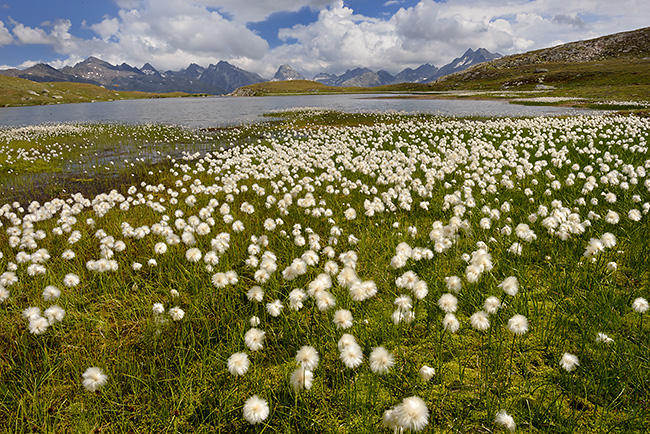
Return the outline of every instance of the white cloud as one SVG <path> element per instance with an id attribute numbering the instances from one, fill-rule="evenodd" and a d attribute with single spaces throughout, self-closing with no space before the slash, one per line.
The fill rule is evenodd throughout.
<path id="1" fill-rule="evenodd" d="M 506 3 L 489 0 L 457 0 L 438 3 L 432 0 L 421 0 L 413 7 L 401 8 L 391 16 L 380 18 L 362 16 L 339 0 L 114 0 L 121 9 L 116 16 L 106 16 L 100 22 L 81 25 L 95 32 L 96 38 L 82 39 L 71 34 L 72 25 L 67 19 L 32 27 L 8 20 L 9 31 L 0 20 L 0 46 L 10 44 L 46 44 L 63 56 L 51 65 L 71 64 L 92 55 L 117 64 L 126 62 L 136 67 L 148 62 L 161 69 L 181 69 L 194 62 L 204 66 L 224 60 L 267 77 L 271 77 L 279 65 L 287 63 L 309 76 L 319 72 L 341 73 L 346 69 L 364 66 L 374 70 L 383 69 L 395 73 L 406 67 L 416 67 L 425 62 L 442 66 L 469 49 L 486 48 L 491 51 L 510 54 L 647 26 L 650 4 L 644 0 L 511 0 Z M 320 11 L 315 22 L 278 30 L 283 44 L 272 49 L 264 39 L 246 27 L 246 23 L 264 20 L 272 13 L 297 11 L 305 7 Z M 398 0 L 387 0 L 377 5 L 395 5 Z"/>
<path id="2" fill-rule="evenodd" d="M 243 22 L 257 22 L 265 20 L 272 14 L 278 12 L 295 12 L 305 7 L 315 10 L 319 10 L 336 3 L 336 0 L 247 0 L 243 3 L 242 0 L 198 0 L 200 4 L 213 8 L 217 8 L 231 15 L 237 20 Z"/>
<path id="3" fill-rule="evenodd" d="M 16 38 L 17 42 L 21 44 L 42 44 L 51 45 L 53 41 L 42 28 L 35 28 L 29 27 L 19 23 L 13 29 L 13 33 Z"/>
<path id="4" fill-rule="evenodd" d="M 11 44 L 14 40 L 8 29 L 4 26 L 4 24 L 0 19 L 0 46 Z"/>

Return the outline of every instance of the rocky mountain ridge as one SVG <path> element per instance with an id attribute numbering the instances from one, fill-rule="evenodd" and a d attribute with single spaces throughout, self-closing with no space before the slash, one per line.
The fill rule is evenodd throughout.
<path id="1" fill-rule="evenodd" d="M 90 57 L 72 66 L 67 66 L 58 70 L 46 64 L 38 64 L 24 70 L 12 69 L 0 70 L 0 74 L 27 79 L 38 82 L 76 82 L 94 84 L 113 90 L 136 91 L 163 93 L 171 92 L 202 93 L 216 95 L 229 93 L 242 86 L 268 81 L 257 74 L 242 69 L 223 61 L 204 67 L 191 63 L 187 68 L 177 71 L 160 71 L 147 62 L 141 69 L 125 64 L 113 65 L 95 57 Z M 501 56 L 483 49 L 475 50 L 469 49 L 464 55 L 439 69 L 429 64 L 422 65 L 415 70 L 408 68 L 394 76 L 385 70 L 375 72 L 367 68 L 357 68 L 338 75 L 323 73 L 317 74 L 313 79 L 329 86 L 346 87 L 372 87 L 405 82 L 418 83 L 428 83 L 443 75 L 466 69 L 474 65 Z M 304 76 L 288 65 L 281 65 L 272 80 L 306 80 Z"/>
<path id="2" fill-rule="evenodd" d="M 531 65 L 540 65 L 539 74 L 544 72 L 543 64 L 571 64 L 614 60 L 621 59 L 646 59 L 650 57 L 650 26 L 632 31 L 617 33 L 587 40 L 572 42 L 552 47 L 519 54 L 510 55 L 487 61 L 464 70 L 445 75 L 436 80 L 441 83 L 450 80 L 459 80 L 464 81 L 489 77 L 498 75 L 498 71 L 509 69 L 515 69 Z"/>

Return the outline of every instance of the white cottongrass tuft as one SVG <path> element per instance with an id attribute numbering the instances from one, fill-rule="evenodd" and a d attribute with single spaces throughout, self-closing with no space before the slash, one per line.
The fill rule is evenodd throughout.
<path id="1" fill-rule="evenodd" d="M 184 310 L 177 306 L 174 307 L 170 309 L 169 310 L 169 314 L 173 321 L 178 321 L 182 320 L 185 314 Z"/>
<path id="2" fill-rule="evenodd" d="M 239 376 L 243 375 L 248 371 L 249 367 L 249 360 L 247 354 L 242 352 L 232 354 L 227 361 L 227 366 L 230 373 L 234 376 Z"/>
<path id="3" fill-rule="evenodd" d="M 80 278 L 76 274 L 70 273 L 64 277 L 63 282 L 66 287 L 73 287 L 77 286 L 80 282 Z"/>
<path id="4" fill-rule="evenodd" d="M 262 349 L 263 347 L 265 336 L 265 332 L 256 328 L 250 328 L 246 333 L 244 337 L 245 345 L 252 351 L 257 351 Z"/>
<path id="5" fill-rule="evenodd" d="M 519 287 L 518 282 L 516 277 L 512 276 L 506 278 L 502 283 L 498 285 L 505 293 L 511 296 L 515 296 L 517 294 Z"/>
<path id="6" fill-rule="evenodd" d="M 521 335 L 525 334 L 528 330 L 528 322 L 527 318 L 522 315 L 517 314 L 510 318 L 508 322 L 508 327 L 510 331 L 516 335 Z"/>
<path id="7" fill-rule="evenodd" d="M 578 365 L 579 367 L 579 362 L 578 357 L 570 353 L 564 353 L 559 363 L 561 367 L 567 371 L 567 372 L 571 372 L 575 370 Z"/>
<path id="8" fill-rule="evenodd" d="M 56 287 L 52 285 L 49 285 L 44 288 L 42 295 L 44 300 L 47 301 L 55 300 L 59 298 L 60 294 L 60 290 Z"/>
<path id="9" fill-rule="evenodd" d="M 263 399 L 258 397 L 257 395 L 254 395 L 249 398 L 246 401 L 243 408 L 243 416 L 249 423 L 253 425 L 261 422 L 265 420 L 268 416 L 270 411 L 267 401 Z"/>
<path id="10" fill-rule="evenodd" d="M 371 370 L 375 373 L 380 374 L 384 374 L 388 373 L 390 369 L 394 366 L 394 356 L 383 347 L 381 346 L 373 349 L 369 357 L 369 362 Z"/>
<path id="11" fill-rule="evenodd" d="M 490 323 L 487 314 L 483 311 L 479 311 L 470 316 L 470 321 L 471 325 L 477 330 L 482 331 L 489 329 Z"/>
<path id="12" fill-rule="evenodd" d="M 261 302 L 263 299 L 264 293 L 261 287 L 257 286 L 252 286 L 247 293 L 247 296 L 248 300 L 257 302 Z"/>
<path id="13" fill-rule="evenodd" d="M 419 373 L 419 375 L 423 380 L 428 382 L 435 374 L 435 369 L 426 365 L 424 365 L 420 368 Z"/>
<path id="14" fill-rule="evenodd" d="M 491 296 L 486 299 L 484 303 L 484 307 L 485 311 L 489 314 L 495 314 L 501 306 L 501 302 L 498 298 L 494 296 Z"/>
<path id="15" fill-rule="evenodd" d="M 96 367 L 89 367 L 82 375 L 83 380 L 82 383 L 85 389 L 91 392 L 95 392 L 101 387 L 105 385 L 107 381 L 107 376 L 100 368 Z"/>
<path id="16" fill-rule="evenodd" d="M 347 329 L 353 325 L 353 318 L 351 313 L 349 310 L 341 309 L 335 312 L 333 317 L 333 321 L 337 328 L 338 329 Z"/>
<path id="17" fill-rule="evenodd" d="M 462 286 L 461 279 L 457 276 L 451 276 L 445 278 L 447 288 L 452 291 L 457 293 L 461 291 Z"/>
<path id="18" fill-rule="evenodd" d="M 159 315 L 164 313 L 164 307 L 162 303 L 154 303 L 152 307 L 152 310 L 154 314 Z"/>
<path id="19" fill-rule="evenodd" d="M 644 298 L 643 297 L 639 297 L 634 300 L 632 304 L 632 308 L 635 312 L 640 313 L 644 313 L 648 310 L 649 306 L 649 305 L 648 301 Z"/>
<path id="20" fill-rule="evenodd" d="M 383 424 L 396 432 L 411 431 L 421 431 L 429 422 L 429 411 L 424 401 L 418 397 L 414 396 L 403 399 L 402 403 L 393 408 L 386 411 L 383 417 Z"/>
<path id="21" fill-rule="evenodd" d="M 613 342 L 613 339 L 611 338 L 606 334 L 602 332 L 598 332 L 596 338 L 596 342 L 609 344 Z"/>
<path id="22" fill-rule="evenodd" d="M 514 432 L 516 428 L 516 424 L 512 416 L 508 415 L 505 410 L 501 410 L 497 412 L 495 419 L 495 423 L 501 427 L 511 432 Z"/>
<path id="23" fill-rule="evenodd" d="M 353 369 L 357 367 L 363 363 L 363 354 L 361 349 L 359 345 L 355 342 L 346 346 L 340 350 L 340 359 L 348 368 Z"/>
<path id="24" fill-rule="evenodd" d="M 303 346 L 297 351 L 295 359 L 299 365 L 307 370 L 312 371 L 317 367 L 319 360 L 319 356 L 317 350 L 312 346 Z"/>
<path id="25" fill-rule="evenodd" d="M 45 318 L 40 316 L 36 316 L 29 319 L 29 330 L 31 334 L 38 335 L 45 333 L 49 325 L 48 320 Z"/>
<path id="26" fill-rule="evenodd" d="M 267 312 L 273 317 L 278 317 L 281 313 L 283 309 L 283 306 L 280 300 L 277 299 L 272 302 L 268 303 L 267 302 L 266 309 L 267 307 Z"/>
<path id="27" fill-rule="evenodd" d="M 46 309 L 43 313 L 44 316 L 47 320 L 49 325 L 52 325 L 58 322 L 62 321 L 65 315 L 65 310 L 58 305 L 52 305 Z"/>
<path id="28" fill-rule="evenodd" d="M 457 308 L 457 303 L 458 301 L 456 297 L 449 293 L 444 293 L 438 301 L 438 305 L 444 312 L 448 313 L 452 313 L 456 312 Z"/>
<path id="29" fill-rule="evenodd" d="M 312 387 L 313 381 L 313 375 L 312 371 L 302 366 L 294 370 L 290 377 L 290 382 L 295 391 L 297 392 L 301 390 L 308 390 Z"/>
<path id="30" fill-rule="evenodd" d="M 460 323 L 456 317 L 453 313 L 447 313 L 443 319 L 442 322 L 444 330 L 454 333 L 459 329 L 460 325 Z"/>

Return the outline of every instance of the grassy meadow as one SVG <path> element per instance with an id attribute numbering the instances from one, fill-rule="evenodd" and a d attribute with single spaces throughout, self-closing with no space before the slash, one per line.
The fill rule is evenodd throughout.
<path id="1" fill-rule="evenodd" d="M 195 130 L 147 125 L 58 125 L 0 129 L 0 333 L 0 433 L 149 433 L 153 432 L 336 433 L 418 432 L 431 433 L 640 433 L 650 431 L 650 323 L 647 300 L 650 296 L 650 171 L 648 117 L 610 115 L 557 118 L 460 119 L 421 115 L 345 114 L 327 111 L 289 111 L 275 114 L 279 121 L 221 130 Z M 56 184 L 57 176 L 86 180 L 73 184 Z"/>
<path id="2" fill-rule="evenodd" d="M 192 96 L 182 92 L 162 93 L 152 93 L 146 92 L 113 90 L 92 84 L 67 82 L 36 82 L 20 78 L 0 75 L 0 107 L 17 106 L 25 106 L 107 101 L 126 99 L 134 99 L 180 97 Z"/>

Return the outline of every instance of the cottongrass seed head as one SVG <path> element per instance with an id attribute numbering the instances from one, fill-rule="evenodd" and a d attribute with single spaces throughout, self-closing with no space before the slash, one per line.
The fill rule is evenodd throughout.
<path id="1" fill-rule="evenodd" d="M 398 428 L 404 431 L 421 431 L 429 422 L 429 411 L 424 401 L 420 398 L 416 396 L 412 396 L 404 399 L 401 404 L 395 407 L 394 412 L 394 419 Z"/>
<path id="2" fill-rule="evenodd" d="M 570 353 L 564 353 L 559 363 L 561 367 L 567 371 L 567 372 L 571 372 L 575 370 L 578 365 L 579 367 L 579 361 L 578 357 Z"/>
<path id="3" fill-rule="evenodd" d="M 100 368 L 96 367 L 89 367 L 82 375 L 83 380 L 82 383 L 85 389 L 91 392 L 94 392 L 106 384 L 107 380 L 107 376 Z"/>
<path id="4" fill-rule="evenodd" d="M 495 419 L 495 423 L 501 427 L 511 432 L 514 432 L 516 428 L 516 424 L 512 416 L 508 415 L 505 410 L 501 410 L 497 412 Z"/>
<path id="5" fill-rule="evenodd" d="M 235 353 L 230 356 L 227 361 L 227 366 L 230 373 L 234 376 L 242 376 L 248 371 L 250 362 L 246 353 L 238 352 L 240 353 Z"/>
<path id="6" fill-rule="evenodd" d="M 269 407 L 267 401 L 263 399 L 258 397 L 257 395 L 254 395 L 249 398 L 246 401 L 243 408 L 243 416 L 249 423 L 253 425 L 259 423 L 263 421 L 268 417 L 269 413 Z"/>
<path id="7" fill-rule="evenodd" d="M 373 349 L 369 357 L 369 361 L 371 370 L 375 373 L 380 374 L 385 374 L 389 372 L 390 368 L 392 368 L 394 364 L 394 356 L 383 347 L 381 346 Z"/>

